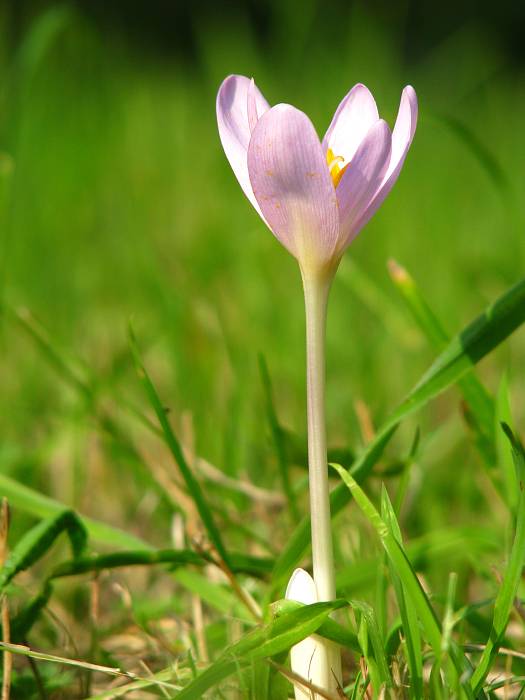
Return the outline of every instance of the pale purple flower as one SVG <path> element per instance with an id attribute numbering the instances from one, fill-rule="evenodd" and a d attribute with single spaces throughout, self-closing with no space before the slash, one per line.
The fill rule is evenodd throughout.
<path id="1" fill-rule="evenodd" d="M 277 238 L 299 262 L 303 271 L 336 267 L 345 249 L 378 209 L 397 179 L 414 135 L 417 119 L 417 98 L 413 88 L 409 85 L 403 90 L 399 110 L 393 132 L 384 120 L 380 119 L 375 101 L 369 90 L 362 84 L 355 85 L 340 103 L 322 143 L 307 115 L 289 104 L 279 104 L 271 108 L 253 81 L 243 76 L 232 75 L 224 80 L 217 95 L 217 115 L 220 138 L 227 157 L 245 194 Z"/>

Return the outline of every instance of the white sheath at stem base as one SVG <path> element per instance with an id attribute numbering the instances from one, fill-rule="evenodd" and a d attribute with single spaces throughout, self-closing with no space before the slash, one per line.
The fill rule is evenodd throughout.
<path id="1" fill-rule="evenodd" d="M 291 670 L 315 685 L 320 686 L 323 679 L 324 669 L 319 665 L 323 655 L 318 636 L 310 636 L 293 646 L 290 652 Z M 312 604 L 318 601 L 315 584 L 311 576 L 304 569 L 296 569 L 292 575 L 288 584 L 285 596 L 287 600 L 293 600 L 305 604 Z M 303 686 L 295 685 L 294 689 L 295 695 L 295 700 L 312 700 L 311 692 Z M 318 696 L 314 695 L 316 700 Z"/>
<path id="2" fill-rule="evenodd" d="M 328 270 L 311 272 L 302 270 L 306 318 L 308 432 L 309 485 L 312 541 L 313 577 L 319 601 L 330 601 L 336 597 L 328 477 L 327 452 L 325 417 L 325 348 L 327 300 L 331 284 L 337 265 Z M 336 691 L 342 677 L 340 651 L 337 645 L 325 640 L 319 640 L 318 664 L 322 672 L 318 685 L 328 691 Z"/>

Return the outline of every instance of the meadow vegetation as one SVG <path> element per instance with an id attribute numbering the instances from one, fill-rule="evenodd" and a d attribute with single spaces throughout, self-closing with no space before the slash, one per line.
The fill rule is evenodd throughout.
<path id="1" fill-rule="evenodd" d="M 66 4 L 38 12 L 15 36 L 4 12 L 0 50 L 0 428 L 0 493 L 10 505 L 8 549 L 0 580 L 3 590 L 3 640 L 11 639 L 11 698 L 285 698 L 292 695 L 285 664 L 289 645 L 316 631 L 343 644 L 346 697 L 446 698 L 521 697 L 525 683 L 525 639 L 522 571 L 525 543 L 524 457 L 519 442 L 525 416 L 523 401 L 525 213 L 525 83 L 522 73 L 476 24 L 466 24 L 441 42 L 407 60 L 404 44 L 383 19 L 357 5 L 330 41 L 317 27 L 313 4 L 292 12 L 293 3 L 275 3 L 279 30 L 261 40 L 241 12 L 235 22 L 216 16 L 194 21 L 198 57 L 167 56 L 110 32 Z M 306 531 L 307 495 L 303 301 L 297 265 L 264 226 L 240 192 L 219 144 L 215 116 L 215 92 L 226 74 L 253 75 L 271 103 L 290 102 L 308 113 L 322 135 L 340 99 L 356 81 L 368 84 L 392 124 L 404 84 L 416 86 L 421 119 L 400 180 L 383 206 L 347 252 L 332 289 L 328 323 L 327 421 L 331 461 L 350 469 L 357 481 L 331 470 L 339 511 L 333 519 L 339 601 L 303 610 L 281 600 L 293 567 L 308 564 Z"/>

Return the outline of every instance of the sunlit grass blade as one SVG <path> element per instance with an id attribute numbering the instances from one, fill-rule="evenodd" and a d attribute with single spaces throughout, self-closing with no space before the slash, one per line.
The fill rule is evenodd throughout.
<path id="1" fill-rule="evenodd" d="M 329 618 L 317 629 L 317 634 L 325 637 L 325 638 L 335 642 L 343 647 L 347 647 L 357 653 L 362 652 L 356 635 L 338 622 Z M 272 612 L 277 618 L 281 615 L 304 606 L 303 604 L 292 600 L 282 599 L 271 605 Z"/>
<path id="2" fill-rule="evenodd" d="M 0 474 L 0 493 L 5 496 L 13 507 L 37 517 L 44 518 L 56 516 L 68 508 L 63 503 L 46 496 L 35 490 L 5 475 Z M 81 520 L 91 539 L 100 543 L 114 547 L 130 548 L 134 549 L 138 548 L 143 549 L 149 547 L 147 543 L 134 535 L 96 520 L 80 515 Z"/>
<path id="3" fill-rule="evenodd" d="M 385 652 L 385 648 L 377 619 L 374 611 L 372 607 L 363 601 L 348 600 L 349 605 L 353 609 L 361 623 L 358 635 L 359 642 L 368 667 L 374 689 L 377 693 L 383 687 L 390 687 L 392 684 L 392 679 L 390 674 L 388 660 Z M 371 644 L 371 650 L 368 649 L 368 640 Z"/>
<path id="4" fill-rule="evenodd" d="M 386 639 L 387 631 L 388 605 L 388 588 L 387 567 L 387 560 L 386 555 L 383 551 L 382 556 L 379 560 L 379 565 L 376 573 L 374 589 L 374 610 L 376 615 L 382 640 Z"/>
<path id="5" fill-rule="evenodd" d="M 348 601 L 341 599 L 333 601 L 318 603 L 301 607 L 275 619 L 270 625 L 263 643 L 250 646 L 249 652 L 252 658 L 265 658 L 274 656 L 279 653 L 288 649 L 295 644 L 318 630 L 322 623 L 326 621 L 332 612 L 348 605 Z M 238 649 L 245 649 L 242 639 Z"/>
<path id="6" fill-rule="evenodd" d="M 339 465 L 330 465 L 338 472 L 347 488 L 351 491 L 356 503 L 376 531 L 393 567 L 399 578 L 408 599 L 416 611 L 428 641 L 432 648 L 435 658 L 439 659 L 443 643 L 441 627 L 435 612 L 418 578 L 409 561 L 403 548 L 370 500 L 350 474 Z M 450 655 L 454 663 L 455 671 L 463 677 L 469 670 L 468 662 L 454 644 L 450 650 Z M 468 697 L 472 697 L 469 684 L 462 682 L 462 690 Z M 395 517 L 392 509 L 389 517 Z"/>
<path id="7" fill-rule="evenodd" d="M 351 492 L 355 501 L 359 507 L 376 531 L 387 554 L 402 582 L 403 586 L 416 610 L 423 626 L 428 640 L 432 647 L 435 655 L 439 656 L 441 645 L 441 629 L 435 613 L 404 551 L 392 532 L 356 481 L 348 472 L 338 465 L 334 464 L 332 466 L 339 474 L 345 485 Z"/>
<path id="8" fill-rule="evenodd" d="M 525 454 L 522 444 L 512 431 L 508 425 L 504 424 L 503 428 L 511 445 L 516 471 L 519 488 L 519 495 L 516 514 L 515 534 L 506 570 L 495 603 L 491 633 L 471 680 L 471 684 L 475 694 L 481 690 L 490 671 L 496 654 L 508 624 L 518 590 L 525 561 Z"/>
<path id="9" fill-rule="evenodd" d="M 453 385 L 520 326 L 525 320 L 525 277 L 501 296 L 461 332 L 454 337 L 405 399 L 384 423 L 352 467 L 351 472 L 355 479 L 362 481 L 374 467 L 386 444 L 401 421 Z M 298 563 L 307 550 L 310 528 L 309 519 L 304 519 L 297 527 L 277 561 L 274 576 L 278 581 L 282 581 Z M 341 484 L 331 492 L 332 517 L 344 507 L 351 497 L 345 485 Z"/>
<path id="10" fill-rule="evenodd" d="M 273 401 L 272 384 L 265 358 L 259 354 L 259 366 L 265 397 L 266 412 L 270 428 L 275 449 L 276 457 L 284 492 L 286 496 L 290 513 L 294 522 L 298 520 L 299 514 L 296 497 L 291 485 L 289 464 L 287 459 L 285 434 L 279 422 Z"/>
<path id="11" fill-rule="evenodd" d="M 289 649 L 295 644 L 308 636 L 315 633 L 333 611 L 348 604 L 343 600 L 339 600 L 328 603 L 317 603 L 295 609 L 282 615 L 263 627 L 255 629 L 230 647 L 212 664 L 176 696 L 179 700 L 199 700 L 206 691 L 237 671 L 247 667 L 252 661 L 273 657 Z"/>
<path id="12" fill-rule="evenodd" d="M 440 659 L 443 646 L 442 630 L 436 614 L 420 582 L 409 561 L 403 548 L 390 528 L 380 515 L 364 492 L 350 474 L 339 465 L 330 465 L 338 472 L 347 488 L 351 491 L 356 503 L 376 531 L 392 565 L 401 582 L 404 592 L 416 611 L 427 639 L 431 646 L 436 659 Z M 464 679 L 465 675 L 469 670 L 468 662 L 457 647 L 451 644 L 450 653 L 455 668 L 456 678 L 460 675 Z M 463 679 L 461 690 L 469 698 L 473 697 L 470 687 Z M 389 509 L 389 517 L 395 519 L 394 509 Z M 396 520 L 396 533 L 400 534 L 399 527 Z"/>
<path id="13" fill-rule="evenodd" d="M 179 442 L 168 420 L 165 409 L 160 400 L 155 387 L 148 374 L 143 364 L 134 334 L 131 328 L 129 335 L 132 350 L 141 382 L 151 405 L 163 430 L 165 440 L 179 469 L 197 509 L 211 542 L 225 562 L 229 563 L 228 553 L 223 543 L 219 529 L 216 524 L 211 511 L 198 482 L 195 478 L 186 460 Z"/>
<path id="14" fill-rule="evenodd" d="M 252 661 L 251 670 L 251 686 L 253 694 L 253 700 L 267 700 L 267 698 L 271 697 L 270 678 L 271 669 L 269 665 L 262 660 Z"/>
<path id="15" fill-rule="evenodd" d="M 402 623 L 403 634 L 410 677 L 409 695 L 416 700 L 421 697 L 423 690 L 423 660 L 421 648 L 421 636 L 415 607 L 407 602 L 402 582 L 393 564 L 389 560 L 389 572 L 395 592 Z M 381 516 L 389 528 L 393 536 L 402 547 L 402 540 L 401 533 L 394 510 L 385 487 L 383 485 L 381 504 Z"/>
<path id="16" fill-rule="evenodd" d="M 80 556 L 87 546 L 87 531 L 80 518 L 72 510 L 64 510 L 59 514 L 42 521 L 29 530 L 18 542 L 10 552 L 8 557 L 0 572 L 0 592 L 19 572 L 27 569 L 44 556 L 62 532 L 66 532 L 70 541 L 72 552 L 75 557 Z"/>
<path id="17" fill-rule="evenodd" d="M 408 271 L 392 259 L 389 263 L 390 275 L 408 309 L 416 323 L 435 350 L 441 352 L 450 341 L 450 337 L 424 297 L 415 281 Z M 471 374 L 460 379 L 458 385 L 467 404 L 469 421 L 472 426 L 477 437 L 480 450 L 490 465 L 494 463 L 494 417 L 495 409 L 493 399 L 475 375 Z"/>
<path id="18" fill-rule="evenodd" d="M 409 411 L 414 410 L 460 379 L 480 361 L 525 322 L 525 277 L 504 293 L 462 331 L 453 338 L 398 409 L 395 414 L 403 416 Z"/>

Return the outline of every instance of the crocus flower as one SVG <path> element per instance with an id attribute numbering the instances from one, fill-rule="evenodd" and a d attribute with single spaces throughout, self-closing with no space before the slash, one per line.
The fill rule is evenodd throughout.
<path id="1" fill-rule="evenodd" d="M 287 597 L 304 603 L 333 600 L 336 594 L 327 467 L 325 411 L 325 337 L 327 302 L 331 282 L 345 249 L 377 210 L 397 180 L 414 135 L 417 118 L 417 101 L 413 87 L 407 86 L 403 91 L 393 132 L 379 116 L 375 101 L 366 87 L 358 83 L 342 100 L 322 141 L 318 137 L 312 123 L 304 113 L 287 104 L 279 104 L 271 108 L 252 80 L 242 76 L 229 76 L 221 85 L 217 99 L 217 114 L 220 137 L 228 159 L 245 194 L 276 237 L 298 261 L 302 275 L 305 303 L 306 323 L 308 449 L 313 579 L 303 570 L 295 570 L 288 587 Z M 341 650 L 326 640 L 313 636 L 295 646 L 291 653 L 292 668 L 324 690 L 333 692 L 341 681 Z M 297 700 L 309 697 L 296 688 Z"/>
<path id="2" fill-rule="evenodd" d="M 276 237 L 299 262 L 303 273 L 326 268 L 335 270 L 344 251 L 382 203 L 397 179 L 414 135 L 417 119 L 417 101 L 414 89 L 409 85 L 403 90 L 399 110 L 393 132 L 384 120 L 380 119 L 375 101 L 369 90 L 362 84 L 355 85 L 341 102 L 322 141 L 306 114 L 288 104 L 270 106 L 254 83 L 244 76 L 233 75 L 226 78 L 219 89 L 217 100 L 217 114 L 220 138 L 227 157 L 245 194 Z"/>

